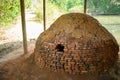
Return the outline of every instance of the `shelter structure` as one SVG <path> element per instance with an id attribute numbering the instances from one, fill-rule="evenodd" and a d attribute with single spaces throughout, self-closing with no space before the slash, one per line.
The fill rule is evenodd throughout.
<path id="1" fill-rule="evenodd" d="M 21 16 L 22 26 L 23 40 L 24 53 L 27 53 L 28 52 L 27 45 L 27 41 L 26 28 L 25 15 L 25 6 L 24 2 L 25 4 L 24 0 L 20 0 L 21 12 Z M 43 20 L 44 32 L 46 29 L 46 0 L 43 0 Z M 84 0 L 84 12 L 86 15 L 86 12 L 87 0 Z"/>

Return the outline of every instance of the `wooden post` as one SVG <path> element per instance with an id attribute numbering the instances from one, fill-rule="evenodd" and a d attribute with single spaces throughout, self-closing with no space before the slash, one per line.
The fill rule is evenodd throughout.
<path id="1" fill-rule="evenodd" d="M 87 0 L 84 0 L 84 12 L 86 15 L 86 10 L 87 4 Z"/>
<path id="2" fill-rule="evenodd" d="M 23 44 L 24 50 L 24 54 L 28 52 L 27 47 L 27 42 L 26 29 L 25 16 L 25 7 L 24 0 L 20 0 L 21 13 L 21 17 L 22 27 L 23 39 Z"/>
<path id="3" fill-rule="evenodd" d="M 46 2 L 47 1 L 43 0 L 43 20 L 44 32 L 46 29 Z"/>

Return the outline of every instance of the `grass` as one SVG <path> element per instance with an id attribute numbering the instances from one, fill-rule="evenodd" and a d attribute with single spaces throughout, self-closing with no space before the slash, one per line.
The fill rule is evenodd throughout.
<path id="1" fill-rule="evenodd" d="M 94 17 L 108 30 L 116 39 L 120 47 L 120 15 L 116 16 L 113 16 L 109 15 L 111 16 L 92 16 Z"/>

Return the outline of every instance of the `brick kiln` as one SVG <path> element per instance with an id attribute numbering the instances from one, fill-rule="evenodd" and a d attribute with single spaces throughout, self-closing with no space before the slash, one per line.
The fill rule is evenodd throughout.
<path id="1" fill-rule="evenodd" d="M 45 69 L 56 72 L 63 72 L 71 74 L 79 74 L 91 72 L 103 72 L 108 71 L 109 68 L 116 62 L 118 55 L 119 48 L 117 43 L 114 37 L 100 24 L 97 20 L 90 16 L 85 14 L 77 13 L 69 13 L 71 14 L 67 14 L 63 15 L 56 20 L 50 27 L 50 28 L 41 34 L 38 38 L 36 43 L 35 52 L 35 57 L 34 59 L 37 65 L 38 65 L 40 69 Z"/>

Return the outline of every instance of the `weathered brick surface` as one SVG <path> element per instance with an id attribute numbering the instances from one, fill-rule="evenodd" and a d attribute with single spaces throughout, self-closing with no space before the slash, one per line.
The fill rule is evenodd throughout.
<path id="1" fill-rule="evenodd" d="M 70 13 L 72 14 L 67 14 L 62 16 L 55 21 L 56 22 L 52 24 L 50 28 L 40 35 L 37 41 L 35 51 L 35 58 L 34 58 L 37 65 L 40 66 L 40 69 L 44 69 L 43 68 L 47 69 L 51 71 L 58 72 L 65 72 L 71 74 L 81 74 L 85 73 L 98 71 L 103 72 L 109 70 L 110 67 L 114 64 L 117 59 L 119 50 L 118 45 L 114 37 L 95 19 L 87 15 L 82 14 L 78 13 Z"/>

